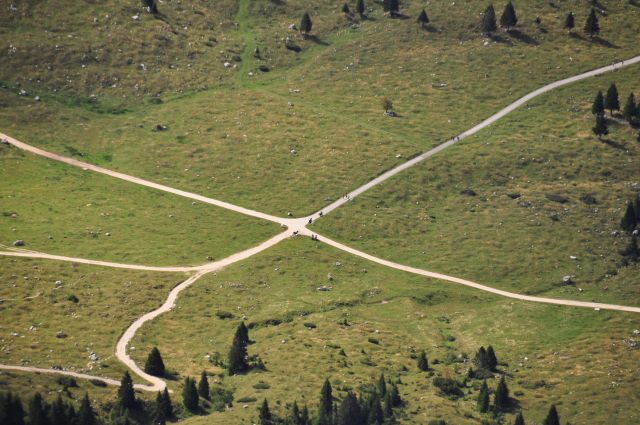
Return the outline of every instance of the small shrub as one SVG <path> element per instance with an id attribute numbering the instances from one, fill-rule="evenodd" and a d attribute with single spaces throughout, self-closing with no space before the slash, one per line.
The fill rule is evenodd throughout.
<path id="1" fill-rule="evenodd" d="M 215 313 L 218 318 L 222 320 L 228 319 L 232 319 L 234 316 L 232 313 L 224 311 L 219 311 Z"/>
<path id="2" fill-rule="evenodd" d="M 56 382 L 60 385 L 66 388 L 73 388 L 78 387 L 76 380 L 71 377 L 63 376 L 58 378 L 57 378 Z"/>
<path id="3" fill-rule="evenodd" d="M 253 385 L 254 390 L 255 389 L 262 390 L 269 389 L 270 387 L 270 385 L 268 383 L 261 381 Z"/>
<path id="4" fill-rule="evenodd" d="M 444 395 L 454 398 L 462 397 L 463 393 L 459 386 L 458 382 L 453 379 L 439 376 L 433 379 L 433 385 L 439 389 Z"/>
<path id="5" fill-rule="evenodd" d="M 377 338 L 369 337 L 368 340 L 368 342 L 374 344 L 379 345 L 379 340 Z"/>
<path id="6" fill-rule="evenodd" d="M 73 294 L 72 294 L 67 297 L 67 300 L 72 302 L 74 303 L 78 303 L 79 301 L 79 299 Z"/>
<path id="7" fill-rule="evenodd" d="M 237 402 L 242 403 L 253 403 L 257 401 L 257 398 L 253 397 L 242 397 L 237 400 Z"/>
<path id="8" fill-rule="evenodd" d="M 91 379 L 89 382 L 95 386 L 100 387 L 106 387 L 107 385 L 104 381 L 96 379 Z"/>
<path id="9" fill-rule="evenodd" d="M 318 327 L 313 323 L 309 322 L 306 322 L 302 325 L 305 325 L 303 326 L 309 329 L 314 329 Z"/>

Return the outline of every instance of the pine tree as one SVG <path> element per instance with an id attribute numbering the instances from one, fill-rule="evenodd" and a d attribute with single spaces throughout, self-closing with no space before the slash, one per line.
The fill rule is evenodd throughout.
<path id="1" fill-rule="evenodd" d="M 508 387 L 507 386 L 504 376 L 502 376 L 496 389 L 494 397 L 494 406 L 497 411 L 503 411 L 508 408 L 510 404 Z"/>
<path id="2" fill-rule="evenodd" d="M 294 400 L 290 417 L 290 422 L 289 420 L 290 425 L 300 425 L 301 418 L 299 408 L 297 404 L 297 401 Z"/>
<path id="3" fill-rule="evenodd" d="M 627 120 L 631 125 L 635 119 L 638 118 L 638 112 L 639 114 L 638 108 L 634 94 L 630 93 L 628 97 L 625 105 L 623 111 L 623 117 Z"/>
<path id="4" fill-rule="evenodd" d="M 340 405 L 337 412 L 335 425 L 363 425 L 360 408 L 358 401 L 353 393 L 349 392 Z"/>
<path id="5" fill-rule="evenodd" d="M 76 425 L 79 423 L 77 419 L 77 415 L 73 405 L 69 404 L 67 404 L 66 409 L 66 416 L 68 420 L 67 424 L 72 424 Z"/>
<path id="6" fill-rule="evenodd" d="M 259 413 L 259 417 L 260 425 L 271 425 L 272 423 L 272 416 L 269 407 L 267 399 L 265 398 L 261 406 Z"/>
<path id="7" fill-rule="evenodd" d="M 518 413 L 516 416 L 514 423 L 514 425 L 525 425 L 524 416 L 523 418 L 522 412 L 518 412 Z"/>
<path id="8" fill-rule="evenodd" d="M 485 349 L 482 345 L 475 356 L 474 362 L 478 368 L 483 369 L 487 369 L 487 354 Z"/>
<path id="9" fill-rule="evenodd" d="M 608 134 L 609 133 L 607 124 L 604 115 L 596 115 L 596 122 L 595 127 L 592 128 L 593 133 L 597 136 L 599 140 L 601 140 L 603 136 Z"/>
<path id="10" fill-rule="evenodd" d="M 482 22 L 481 27 L 484 34 L 490 35 L 497 30 L 495 10 L 491 3 L 485 10 L 482 17 Z"/>
<path id="11" fill-rule="evenodd" d="M 348 15 L 350 14 L 350 10 L 348 4 L 346 3 L 344 3 L 341 10 L 344 14 Z"/>
<path id="12" fill-rule="evenodd" d="M 393 403 L 390 392 L 389 394 L 388 392 L 384 398 L 383 409 L 383 413 L 385 418 L 388 419 L 393 417 Z"/>
<path id="13" fill-rule="evenodd" d="M 49 414 L 49 421 L 51 425 L 68 425 L 71 421 L 67 417 L 67 410 L 65 405 L 59 393 L 57 398 L 51 406 Z"/>
<path id="14" fill-rule="evenodd" d="M 143 4 L 147 7 L 149 12 L 153 14 L 157 14 L 158 13 L 157 4 L 155 0 L 143 0 Z"/>
<path id="15" fill-rule="evenodd" d="M 362 18 L 364 15 L 365 9 L 364 0 L 357 0 L 356 6 L 356 10 L 360 17 Z"/>
<path id="16" fill-rule="evenodd" d="M 309 408 L 305 405 L 302 410 L 300 417 L 299 425 L 310 425 L 311 422 L 309 413 L 308 409 Z"/>
<path id="17" fill-rule="evenodd" d="M 383 397 L 385 396 L 387 392 L 387 388 L 385 379 L 384 374 L 381 374 L 378 381 L 377 386 L 377 391 L 380 396 Z"/>
<path id="18" fill-rule="evenodd" d="M 629 201 L 624 215 L 621 221 L 621 225 L 622 229 L 626 231 L 631 232 L 636 229 L 637 221 L 637 213 L 635 210 L 633 201 Z"/>
<path id="19" fill-rule="evenodd" d="M 494 347 L 490 346 L 487 349 L 486 354 L 486 358 L 487 364 L 486 368 L 491 371 L 495 372 L 497 367 L 498 362 L 493 348 Z"/>
<path id="20" fill-rule="evenodd" d="M 419 356 L 418 359 L 418 369 L 422 371 L 428 371 L 429 367 L 428 362 L 425 351 L 422 351 Z"/>
<path id="21" fill-rule="evenodd" d="M 390 0 L 386 1 L 384 2 L 388 4 L 387 8 L 388 7 L 387 11 L 389 12 L 392 17 L 397 15 L 399 12 L 399 6 L 400 8 L 399 0 Z"/>
<path id="22" fill-rule="evenodd" d="M 564 26 L 565 30 L 566 28 L 570 34 L 575 27 L 575 17 L 573 12 L 569 12 L 565 19 Z"/>
<path id="23" fill-rule="evenodd" d="M 592 38 L 600 32 L 600 29 L 597 16 L 594 8 L 592 8 L 585 24 L 584 31 Z"/>
<path id="24" fill-rule="evenodd" d="M 603 115 L 605 111 L 604 102 L 604 97 L 602 91 L 598 91 L 598 93 L 595 99 L 594 100 L 591 111 L 593 115 Z"/>
<path id="25" fill-rule="evenodd" d="M 198 393 L 196 388 L 195 381 L 191 378 L 187 377 L 185 379 L 183 391 L 183 404 L 189 411 L 194 412 L 198 411 L 199 404 L 199 400 Z"/>
<path id="26" fill-rule="evenodd" d="M 200 380 L 198 384 L 198 392 L 199 396 L 203 398 L 208 400 L 210 396 L 209 394 L 210 390 L 206 372 L 202 371 Z"/>
<path id="27" fill-rule="evenodd" d="M 332 389 L 328 379 L 326 379 L 321 390 L 317 425 L 331 425 L 333 422 L 333 402 Z"/>
<path id="28" fill-rule="evenodd" d="M 417 21 L 421 26 L 423 29 L 429 22 L 429 18 L 424 8 L 419 15 L 417 19 Z"/>
<path id="29" fill-rule="evenodd" d="M 489 392 L 486 380 L 484 380 L 477 398 L 477 404 L 478 410 L 482 413 L 486 413 L 489 409 Z"/>
<path id="30" fill-rule="evenodd" d="M 248 370 L 249 366 L 247 362 L 247 345 L 249 341 L 248 331 L 243 322 L 242 321 L 237 329 L 233 339 L 229 354 L 228 365 L 229 371 L 229 375 L 232 375 L 245 372 Z"/>
<path id="31" fill-rule="evenodd" d="M 611 84 L 607 92 L 604 105 L 606 109 L 609 109 L 612 115 L 615 109 L 616 111 L 620 109 L 619 97 L 617 88 L 615 84 Z"/>
<path id="32" fill-rule="evenodd" d="M 157 347 L 153 347 L 149 354 L 147 359 L 145 363 L 144 371 L 149 374 L 155 376 L 164 376 L 165 372 L 165 366 L 160 353 Z"/>
<path id="33" fill-rule="evenodd" d="M 543 423 L 543 425 L 560 425 L 560 422 L 557 410 L 555 406 L 556 405 L 551 405 L 548 414 Z"/>
<path id="34" fill-rule="evenodd" d="M 132 379 L 128 371 L 126 371 L 121 380 L 121 384 L 118 390 L 118 406 L 124 410 L 128 409 L 132 409 L 136 407 L 136 400 L 133 385 Z"/>
<path id="35" fill-rule="evenodd" d="M 0 423 L 8 425 L 24 425 L 24 411 L 20 397 L 10 392 L 0 398 L 2 401 L 0 405 Z"/>
<path id="36" fill-rule="evenodd" d="M 303 16 L 301 21 L 300 30 L 303 35 L 304 36 L 308 35 L 311 31 L 312 27 L 312 22 L 310 17 L 308 13 L 305 12 Z"/>
<path id="37" fill-rule="evenodd" d="M 382 425 L 384 421 L 384 413 L 381 404 L 379 395 L 375 394 L 371 399 L 369 411 L 367 419 L 367 423 L 370 425 Z"/>
<path id="38" fill-rule="evenodd" d="M 161 404 L 164 415 L 165 418 L 170 419 L 173 415 L 173 407 L 168 388 L 165 387 L 164 391 L 161 394 Z"/>
<path id="39" fill-rule="evenodd" d="M 43 401 L 42 397 L 40 393 L 36 393 L 32 398 L 29 403 L 28 411 L 29 421 L 29 425 L 48 425 L 48 420 L 46 412 L 46 408 Z"/>
<path id="40" fill-rule="evenodd" d="M 391 390 L 389 391 L 391 399 L 392 405 L 394 407 L 398 407 L 402 405 L 402 399 L 401 399 L 397 385 L 394 382 L 391 386 Z"/>
<path id="41" fill-rule="evenodd" d="M 518 20 L 515 9 L 511 1 L 509 1 L 505 7 L 500 19 L 500 25 L 508 30 L 516 26 Z"/>
<path id="42" fill-rule="evenodd" d="M 162 392 L 158 392 L 157 394 L 152 416 L 152 425 L 165 425 L 167 419 L 164 411 L 163 402 L 163 397 Z"/>
<path id="43" fill-rule="evenodd" d="M 85 396 L 82 400 L 77 414 L 77 418 L 76 425 L 95 425 L 97 421 L 96 422 L 96 417 L 90 401 L 88 397 L 88 393 L 85 393 Z"/>

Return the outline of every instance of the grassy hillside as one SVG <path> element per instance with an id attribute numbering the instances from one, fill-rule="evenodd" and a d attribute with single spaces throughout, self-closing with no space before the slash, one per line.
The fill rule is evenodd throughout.
<path id="1" fill-rule="evenodd" d="M 598 90 L 605 90 L 615 81 L 624 100 L 630 91 L 637 92 L 640 70 L 633 68 L 560 89 L 533 101 L 489 128 L 375 188 L 315 224 L 318 232 L 338 238 L 384 258 L 478 281 L 490 285 L 525 293 L 553 295 L 579 299 L 637 303 L 640 288 L 632 278 L 638 272 L 638 265 L 620 268 L 621 252 L 630 239 L 622 235 L 615 237 L 611 233 L 619 230 L 626 203 L 637 191 L 640 147 L 635 132 L 626 124 L 613 123 L 606 143 L 599 142 L 592 133 L 591 101 Z M 562 287 L 562 277 L 573 275 L 576 286 Z M 547 195 L 559 195 L 566 198 L 566 203 L 553 202 Z M 594 197 L 597 203 L 589 206 L 582 199 L 587 195 Z M 462 192 L 472 189 L 478 196 L 468 196 Z M 519 194 L 519 199 L 511 199 L 508 194 Z"/>
<path id="2" fill-rule="evenodd" d="M 7 184 L 0 185 L 0 244 L 11 246 L 16 239 L 26 241 L 26 249 L 91 259 L 150 265 L 179 265 L 202 264 L 212 258 L 219 259 L 268 239 L 280 230 L 276 224 L 251 218 L 209 205 L 194 203 L 190 200 L 51 161 L 2 145 L 0 149 L 0 179 Z"/>
<path id="3" fill-rule="evenodd" d="M 230 411 L 189 419 L 186 423 L 248 423 L 255 422 L 260 401 L 266 397 L 275 411 L 284 414 L 286 405 L 296 400 L 315 409 L 323 379 L 329 377 L 340 399 L 348 389 L 372 382 L 381 373 L 392 379 L 400 377 L 402 397 L 408 402 L 401 423 L 422 424 L 433 418 L 444 418 L 453 423 L 474 424 L 481 419 L 474 406 L 480 381 L 470 380 L 461 399 L 453 401 L 439 395 L 431 383 L 432 376 L 447 376 L 462 379 L 471 364 L 461 359 L 473 356 L 480 345 L 492 344 L 497 351 L 502 370 L 507 373 L 509 386 L 530 421 L 541 421 L 550 403 L 558 403 L 563 421 L 605 423 L 608 415 L 615 415 L 618 423 L 631 423 L 638 414 L 633 401 L 639 376 L 634 367 L 639 354 L 626 343 L 640 323 L 636 316 L 516 302 L 382 268 L 304 239 L 291 240 L 246 262 L 204 278 L 184 293 L 175 310 L 144 328 L 134 341 L 135 355 L 141 362 L 150 348 L 158 345 L 169 368 L 183 376 L 198 376 L 203 369 L 212 375 L 209 380 L 234 391 L 236 401 Z M 218 352 L 225 359 L 235 328 L 244 315 L 251 329 L 249 354 L 259 354 L 268 371 L 230 377 L 209 361 Z M 423 348 L 434 366 L 431 374 L 420 373 L 413 358 Z M 233 319 L 221 320 L 215 315 L 222 310 L 233 314 Z M 316 291 L 322 284 L 333 288 L 327 292 Z M 304 323 L 313 323 L 317 327 L 309 330 Z M 497 380 L 491 378 L 489 385 L 495 387 Z M 242 402 L 253 397 L 258 402 Z M 346 318 L 350 326 L 340 325 Z M 180 381 L 170 384 L 175 390 Z M 614 384 L 616 391 L 607 391 Z"/>
<path id="4" fill-rule="evenodd" d="M 3 348 L 0 353 L 0 363 L 49 368 L 59 366 L 73 370 L 119 379 L 126 368 L 114 357 L 116 341 L 126 327 L 136 318 L 160 305 L 171 288 L 185 278 L 180 274 L 126 271 L 67 263 L 0 257 L 0 310 L 4 319 L 0 323 L 0 331 Z M 90 359 L 91 353 L 96 353 L 97 359 Z M 67 336 L 59 337 L 60 331 Z M 69 297 L 75 296 L 77 303 Z"/>

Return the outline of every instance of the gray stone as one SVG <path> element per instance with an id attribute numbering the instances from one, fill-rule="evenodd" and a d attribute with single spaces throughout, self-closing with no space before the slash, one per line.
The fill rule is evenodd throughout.
<path id="1" fill-rule="evenodd" d="M 25 246 L 25 244 L 24 240 L 16 240 L 15 242 L 14 240 L 13 246 L 17 247 L 24 246 Z"/>

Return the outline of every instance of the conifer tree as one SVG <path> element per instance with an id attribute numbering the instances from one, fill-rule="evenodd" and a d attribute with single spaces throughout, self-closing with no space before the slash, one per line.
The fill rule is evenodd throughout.
<path id="1" fill-rule="evenodd" d="M 634 203 L 631 201 L 627 202 L 627 207 L 624 215 L 621 221 L 621 225 L 622 229 L 626 231 L 631 232 L 636 229 L 637 222 L 636 218 L 637 214 L 634 207 Z"/>
<path id="2" fill-rule="evenodd" d="M 51 406 L 49 414 L 49 421 L 51 425 L 67 425 L 73 421 L 68 419 L 66 414 L 67 410 L 65 405 L 59 393 L 58 396 Z"/>
<path id="3" fill-rule="evenodd" d="M 555 406 L 556 405 L 551 405 L 547 416 L 543 422 L 543 425 L 560 425 L 560 422 L 557 410 Z"/>
<path id="4" fill-rule="evenodd" d="M 494 406 L 497 412 L 503 411 L 508 408 L 510 404 L 509 393 L 507 385 L 504 376 L 502 376 L 496 389 L 494 397 Z"/>
<path id="5" fill-rule="evenodd" d="M 381 374 L 378 381 L 377 386 L 377 391 L 380 396 L 383 397 L 386 395 L 387 391 L 387 387 L 385 379 L 384 374 Z"/>
<path id="6" fill-rule="evenodd" d="M 382 425 L 384 421 L 384 413 L 381 405 L 380 398 L 378 394 L 374 394 L 371 400 L 370 405 L 369 411 L 367 419 L 367 423 L 370 425 Z"/>
<path id="7" fill-rule="evenodd" d="M 310 17 L 308 13 L 306 11 L 303 16 L 301 21 L 300 30 L 303 35 L 303 36 L 307 36 L 311 31 L 312 27 L 312 22 Z"/>
<path id="8" fill-rule="evenodd" d="M 638 108 L 634 94 L 630 93 L 628 97 L 625 105 L 623 111 L 623 115 L 626 120 L 631 124 L 638 118 Z"/>
<path id="9" fill-rule="evenodd" d="M 199 403 L 199 399 L 197 389 L 195 384 L 195 380 L 187 376 L 185 379 L 183 391 L 183 404 L 189 411 L 194 412 L 198 411 Z"/>
<path id="10" fill-rule="evenodd" d="M 28 411 L 29 421 L 29 425 L 48 425 L 48 420 L 45 406 L 42 397 L 40 393 L 36 393 L 31 399 L 29 403 Z"/>
<path id="11" fill-rule="evenodd" d="M 229 375 L 232 375 L 245 372 L 248 370 L 249 366 L 247 362 L 247 345 L 249 341 L 248 331 L 242 321 L 237 329 L 233 339 L 229 354 L 228 365 L 229 371 Z"/>
<path id="12" fill-rule="evenodd" d="M 594 100 L 591 111 L 593 115 L 603 115 L 605 111 L 604 102 L 604 97 L 602 91 L 598 91 L 598 93 L 595 99 Z"/>
<path id="13" fill-rule="evenodd" d="M 272 423 L 272 415 L 270 411 L 267 399 L 265 398 L 261 406 L 259 413 L 259 417 L 260 425 L 271 425 Z"/>
<path id="14" fill-rule="evenodd" d="M 478 410 L 482 413 L 486 413 L 489 409 L 489 403 L 490 403 L 488 386 L 487 385 L 486 380 L 484 380 L 479 392 L 477 400 L 477 404 Z"/>
<path id="15" fill-rule="evenodd" d="M 569 33 L 572 33 L 572 31 L 575 27 L 575 19 L 574 14 L 573 12 L 569 12 L 566 17 L 565 20 L 564 24 L 564 28 L 568 30 Z"/>
<path id="16" fill-rule="evenodd" d="M 518 20 L 515 9 L 511 1 L 509 1 L 505 7 L 500 19 L 500 24 L 502 27 L 507 29 L 507 31 L 516 26 Z"/>
<path id="17" fill-rule="evenodd" d="M 388 392 L 384 397 L 383 409 L 383 413 L 385 418 L 388 419 L 393 417 L 393 403 L 390 392 Z"/>
<path id="18" fill-rule="evenodd" d="M 310 425 L 311 423 L 308 407 L 305 405 L 302 410 L 302 412 L 300 416 L 300 420 L 299 425 Z"/>
<path id="19" fill-rule="evenodd" d="M 147 359 L 145 363 L 144 371 L 149 374 L 155 376 L 164 376 L 165 370 L 165 366 L 162 359 L 161 355 L 157 347 L 153 347 L 149 354 Z"/>
<path id="20" fill-rule="evenodd" d="M 170 419 L 173 415 L 173 407 L 169 392 L 167 387 L 166 386 L 164 390 L 161 394 L 161 404 L 165 419 Z"/>
<path id="21" fill-rule="evenodd" d="M 585 24 L 584 31 L 592 38 L 600 32 L 599 22 L 594 8 L 592 8 Z"/>
<path id="22" fill-rule="evenodd" d="M 357 0 L 356 6 L 356 10 L 360 17 L 362 18 L 364 15 L 365 9 L 364 0 Z"/>
<path id="23" fill-rule="evenodd" d="M 346 3 L 344 3 L 341 10 L 344 14 L 348 15 L 350 14 L 350 10 L 348 4 Z"/>
<path id="24" fill-rule="evenodd" d="M 121 380 L 121 384 L 118 390 L 118 406 L 122 408 L 123 410 L 135 408 L 136 404 L 135 392 L 134 391 L 132 379 L 128 371 L 126 371 Z"/>
<path id="25" fill-rule="evenodd" d="M 428 362 L 425 351 L 422 351 L 419 356 L 418 359 L 418 369 L 422 371 L 428 371 L 429 367 Z"/>
<path id="26" fill-rule="evenodd" d="M 294 402 L 292 406 L 292 409 L 290 419 L 290 424 L 293 425 L 300 425 L 301 418 L 299 408 L 297 404 L 297 401 L 294 400 Z"/>
<path id="27" fill-rule="evenodd" d="M 486 355 L 486 368 L 491 371 L 495 372 L 497 367 L 498 362 L 493 348 L 494 347 L 490 346 L 487 348 Z"/>
<path id="28" fill-rule="evenodd" d="M 143 3 L 146 8 L 147 6 L 148 11 L 153 14 L 157 14 L 158 13 L 157 4 L 155 0 L 143 0 Z"/>
<path id="29" fill-rule="evenodd" d="M 606 95 L 604 105 L 606 109 L 609 109 L 612 115 L 615 109 L 616 111 L 620 109 L 619 97 L 617 87 L 613 82 L 609 88 Z"/>
<path id="30" fill-rule="evenodd" d="M 626 257 L 632 261 L 636 261 L 640 260 L 640 249 L 638 246 L 637 235 L 632 235 L 628 245 L 622 253 Z"/>
<path id="31" fill-rule="evenodd" d="M 402 399 L 401 399 L 397 385 L 394 383 L 392 383 L 391 388 L 391 390 L 389 391 L 391 399 L 392 405 L 394 407 L 398 407 L 402 405 Z"/>
<path id="32" fill-rule="evenodd" d="M 333 402 L 332 389 L 328 379 L 326 379 L 321 390 L 317 425 L 332 425 L 333 421 Z"/>
<path id="33" fill-rule="evenodd" d="M 210 396 L 209 394 L 210 390 L 206 372 L 202 371 L 200 380 L 198 384 L 198 392 L 199 396 L 203 398 L 208 400 Z"/>
<path id="34" fill-rule="evenodd" d="M 82 399 L 77 415 L 77 425 L 94 425 L 97 423 L 95 413 L 93 409 L 90 401 L 88 397 L 88 393 L 85 393 L 85 397 Z"/>
<path id="35" fill-rule="evenodd" d="M 417 19 L 417 21 L 421 26 L 423 29 L 429 22 L 429 18 L 424 8 L 419 15 Z"/>
<path id="36" fill-rule="evenodd" d="M 384 1 L 383 5 L 385 2 L 387 5 L 387 10 L 385 11 L 388 11 L 392 17 L 397 15 L 399 12 L 399 6 L 400 8 L 399 0 L 384 0 Z"/>
<path id="37" fill-rule="evenodd" d="M 335 425 L 363 425 L 360 408 L 359 404 L 357 399 L 353 393 L 349 392 L 345 398 L 340 405 L 337 412 Z"/>
<path id="38" fill-rule="evenodd" d="M 485 349 L 482 345 L 475 356 L 474 362 L 478 368 L 482 369 L 486 369 L 487 367 L 487 354 Z"/>
<path id="39" fill-rule="evenodd" d="M 74 425 L 78 423 L 77 419 L 77 415 L 73 405 L 67 403 L 66 408 L 66 416 L 68 420 L 68 424 L 74 424 Z"/>
<path id="40" fill-rule="evenodd" d="M 524 416 L 523 418 L 522 412 L 518 412 L 514 421 L 514 425 L 525 425 Z"/>
<path id="41" fill-rule="evenodd" d="M 152 425 L 165 425 L 167 419 L 164 411 L 163 402 L 163 392 L 158 392 L 157 394 L 152 416 Z"/>
<path id="42" fill-rule="evenodd" d="M 602 140 L 602 136 L 606 135 L 609 133 L 607 124 L 604 115 L 596 115 L 596 123 L 594 127 L 592 129 L 593 133 L 597 136 L 599 140 Z"/>
<path id="43" fill-rule="evenodd" d="M 490 35 L 497 30 L 495 10 L 491 3 L 485 10 L 483 14 L 482 18 L 481 27 L 484 34 Z"/>
<path id="44" fill-rule="evenodd" d="M 0 395 L 0 423 L 10 425 L 25 425 L 24 416 L 25 413 L 23 407 L 22 402 L 19 396 L 10 392 L 4 395 Z"/>

